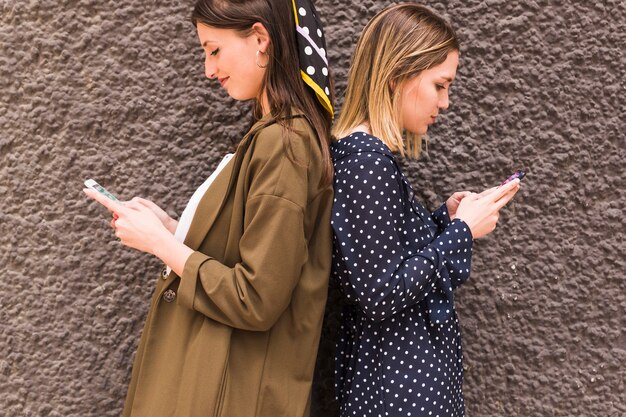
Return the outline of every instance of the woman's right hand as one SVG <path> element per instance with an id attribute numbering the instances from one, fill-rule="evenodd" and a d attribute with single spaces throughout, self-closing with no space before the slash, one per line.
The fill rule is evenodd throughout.
<path id="1" fill-rule="evenodd" d="M 464 221 L 470 229 L 473 239 L 477 239 L 486 235 L 495 229 L 499 216 L 499 210 L 510 201 L 520 188 L 519 180 L 517 179 L 499 187 L 493 188 L 481 193 L 468 196 L 462 199 L 456 212 L 455 218 L 458 218 Z"/>
<path id="2" fill-rule="evenodd" d="M 166 228 L 173 234 L 175 233 L 178 222 L 169 216 L 168 214 L 152 201 L 139 197 L 135 197 L 130 200 L 131 201 L 138 203 L 150 209 L 157 217 Z"/>

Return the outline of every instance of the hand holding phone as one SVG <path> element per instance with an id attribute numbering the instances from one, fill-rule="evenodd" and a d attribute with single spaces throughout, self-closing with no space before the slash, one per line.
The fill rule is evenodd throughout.
<path id="1" fill-rule="evenodd" d="M 114 195 L 107 190 L 96 182 L 95 180 L 91 179 L 87 179 L 84 183 L 85 186 L 96 191 L 110 199 L 114 201 L 119 201 L 119 199 Z"/>
<path id="2" fill-rule="evenodd" d="M 456 217 L 464 221 L 470 229 L 473 239 L 479 238 L 488 234 L 495 229 L 499 216 L 500 209 L 510 201 L 519 189 L 519 182 L 509 183 L 520 176 L 516 176 L 507 181 L 509 184 L 491 188 L 479 194 L 471 195 L 461 200 L 456 212 Z"/>
<path id="3" fill-rule="evenodd" d="M 524 171 L 520 170 L 517 170 L 503 182 L 500 185 L 500 186 L 504 185 L 517 178 L 521 180 L 526 175 Z"/>

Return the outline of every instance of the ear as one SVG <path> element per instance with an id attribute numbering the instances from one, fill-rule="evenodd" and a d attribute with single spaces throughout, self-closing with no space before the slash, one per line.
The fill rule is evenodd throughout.
<path id="1" fill-rule="evenodd" d="M 256 39 L 257 45 L 262 54 L 266 52 L 270 44 L 270 38 L 269 33 L 263 24 L 257 21 L 252 27 L 253 35 Z"/>
<path id="2" fill-rule="evenodd" d="M 392 97 L 399 93 L 398 89 L 401 88 L 402 84 L 397 77 L 393 77 L 393 78 L 389 80 L 388 84 L 389 90 L 391 94 Z"/>

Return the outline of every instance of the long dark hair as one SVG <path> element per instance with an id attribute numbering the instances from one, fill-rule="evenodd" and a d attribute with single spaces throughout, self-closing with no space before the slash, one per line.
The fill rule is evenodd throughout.
<path id="1" fill-rule="evenodd" d="M 192 22 L 196 27 L 199 22 L 218 29 L 234 29 L 244 36 L 250 35 L 254 23 L 261 22 L 270 35 L 270 45 L 266 52 L 269 59 L 261 90 L 266 92 L 272 118 L 287 129 L 291 130 L 291 120 L 295 109 L 303 113 L 315 132 L 321 147 L 324 161 L 322 183 L 328 183 L 332 180 L 333 170 L 329 149 L 331 138 L 330 130 L 333 119 L 324 109 L 312 90 L 306 86 L 300 75 L 299 59 L 292 0 L 197 0 L 192 16 Z M 257 121 L 262 115 L 260 95 L 254 104 L 254 117 Z M 334 100 L 334 93 L 331 82 L 331 104 Z"/>

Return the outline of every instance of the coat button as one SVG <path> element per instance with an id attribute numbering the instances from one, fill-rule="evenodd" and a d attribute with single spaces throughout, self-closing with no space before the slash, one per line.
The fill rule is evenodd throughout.
<path id="1" fill-rule="evenodd" d="M 167 272 L 167 268 L 163 268 L 162 273 L 161 271 L 161 275 L 164 280 L 168 278 L 169 274 Z"/>
<path id="2" fill-rule="evenodd" d="M 176 296 L 176 292 L 170 289 L 167 289 L 163 294 L 163 298 L 166 302 L 170 303 L 175 300 Z"/>

